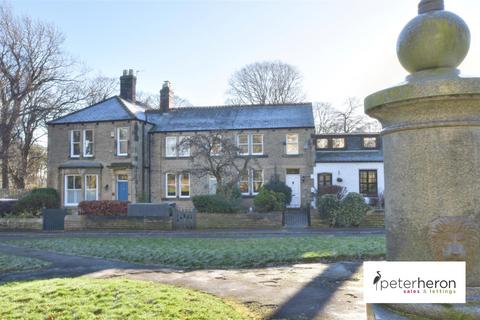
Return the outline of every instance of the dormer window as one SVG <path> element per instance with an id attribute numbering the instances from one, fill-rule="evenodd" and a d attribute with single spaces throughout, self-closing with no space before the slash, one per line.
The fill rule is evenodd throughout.
<path id="1" fill-rule="evenodd" d="M 335 149 L 344 149 L 345 147 L 345 138 L 332 138 L 332 148 Z"/>
<path id="2" fill-rule="evenodd" d="M 363 140 L 363 147 L 366 148 L 377 148 L 377 138 L 375 137 L 364 137 Z"/>
<path id="3" fill-rule="evenodd" d="M 325 138 L 320 138 L 318 139 L 317 140 L 317 149 L 328 149 L 329 145 L 329 139 Z"/>

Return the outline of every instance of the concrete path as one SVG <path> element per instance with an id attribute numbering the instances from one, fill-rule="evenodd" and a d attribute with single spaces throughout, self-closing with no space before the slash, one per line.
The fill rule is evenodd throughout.
<path id="1" fill-rule="evenodd" d="M 224 298 L 232 299 L 265 311 L 265 319 L 297 319 L 354 320 L 365 319 L 365 306 L 362 300 L 361 264 L 357 262 L 350 262 L 299 264 L 291 266 L 250 269 L 208 270 L 185 271 L 95 258 L 74 256 L 46 251 L 0 244 L 0 252 L 37 258 L 51 262 L 51 266 L 43 270 L 25 273 L 0 274 L 0 283 L 18 280 L 40 279 L 86 275 L 98 278 L 125 277 L 135 279 L 153 281 L 200 290 Z"/>

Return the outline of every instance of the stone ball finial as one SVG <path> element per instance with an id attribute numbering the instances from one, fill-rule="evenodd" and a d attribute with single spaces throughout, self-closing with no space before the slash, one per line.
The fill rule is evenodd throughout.
<path id="1" fill-rule="evenodd" d="M 454 68 L 458 67 L 467 55 L 470 45 L 470 32 L 468 26 L 460 17 L 453 13 L 444 10 L 444 5 L 443 0 L 422 0 L 419 5 L 419 15 L 410 21 L 401 32 L 397 44 L 397 54 L 400 62 L 405 69 L 411 73 L 425 70 L 443 68 Z"/>

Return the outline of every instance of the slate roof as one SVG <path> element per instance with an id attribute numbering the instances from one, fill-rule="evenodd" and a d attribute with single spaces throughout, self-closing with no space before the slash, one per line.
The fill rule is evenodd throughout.
<path id="1" fill-rule="evenodd" d="M 300 104 L 270 105 L 252 105 L 230 106 L 206 107 L 198 107 L 176 108 L 167 113 L 153 112 L 147 112 L 147 121 L 155 125 L 151 132 L 180 132 L 197 131 L 220 130 L 264 129 L 285 128 L 314 128 L 314 122 L 311 102 Z"/>
<path id="2" fill-rule="evenodd" d="M 383 150 L 356 150 L 354 151 L 316 151 L 316 162 L 322 163 L 349 162 L 383 162 Z"/>
<path id="3" fill-rule="evenodd" d="M 139 120 L 146 121 L 145 112 L 148 109 L 142 105 L 144 104 L 134 104 L 117 96 L 114 96 L 91 106 L 87 107 L 64 116 L 51 121 L 49 124 L 65 124 L 70 123 L 93 122 L 129 120 Z"/>

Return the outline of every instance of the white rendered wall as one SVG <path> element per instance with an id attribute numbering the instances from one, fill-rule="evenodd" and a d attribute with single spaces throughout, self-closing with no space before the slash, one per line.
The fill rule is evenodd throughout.
<path id="1" fill-rule="evenodd" d="M 379 194 L 384 192 L 384 168 L 383 163 L 377 162 L 362 162 L 358 163 L 316 163 L 313 174 L 314 184 L 314 190 L 311 191 L 316 193 L 317 183 L 317 178 L 319 173 L 332 173 L 332 184 L 346 187 L 347 192 L 359 192 L 359 171 L 362 170 L 371 170 L 369 169 L 377 170 L 378 188 L 378 192 Z M 342 183 L 337 181 L 338 177 L 342 179 Z"/>

